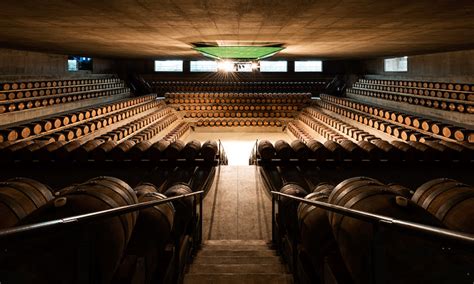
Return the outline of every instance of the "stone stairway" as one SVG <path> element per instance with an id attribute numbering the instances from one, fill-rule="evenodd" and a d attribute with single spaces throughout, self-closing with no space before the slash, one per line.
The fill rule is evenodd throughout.
<path id="1" fill-rule="evenodd" d="M 274 284 L 285 283 L 293 283 L 292 275 L 288 271 L 286 267 L 281 261 L 280 257 L 276 255 L 275 250 L 271 249 L 266 241 L 262 240 L 208 240 L 203 243 L 202 247 L 193 260 L 188 272 L 184 278 L 184 284 L 205 283 L 222 283 L 226 284 L 243 283 L 249 284 L 256 283 Z"/>

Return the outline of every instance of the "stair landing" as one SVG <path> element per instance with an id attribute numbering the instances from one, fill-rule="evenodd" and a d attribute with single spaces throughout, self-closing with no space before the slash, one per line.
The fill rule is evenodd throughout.
<path id="1" fill-rule="evenodd" d="M 278 284 L 289 283 L 293 283 L 293 278 L 274 250 L 270 248 L 267 242 L 262 240 L 209 240 L 204 242 L 201 249 L 197 254 L 184 278 L 184 284 L 205 283 L 220 283 L 224 284 L 245 283 L 274 283 Z"/>

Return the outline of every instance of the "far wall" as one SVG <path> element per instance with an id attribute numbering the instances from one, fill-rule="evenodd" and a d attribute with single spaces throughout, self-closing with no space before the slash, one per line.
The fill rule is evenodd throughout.
<path id="1" fill-rule="evenodd" d="M 365 74 L 389 76 L 395 79 L 408 79 L 415 80 L 419 79 L 424 80 L 442 80 L 448 82 L 470 83 L 474 82 L 474 49 L 470 50 L 448 52 L 410 56 L 408 58 L 408 72 L 399 73 L 397 72 L 384 72 L 384 58 L 372 59 L 361 61 L 361 66 Z"/>
<path id="2" fill-rule="evenodd" d="M 8 49 L 0 49 L 0 76 L 4 77 L 9 76 L 13 77 L 36 76 L 74 76 L 94 73 L 98 74 L 109 73 L 115 73 L 115 62 L 109 59 L 93 58 L 93 72 L 86 71 L 70 72 L 67 69 L 67 63 L 68 55 L 37 52 Z"/>
<path id="3" fill-rule="evenodd" d="M 226 78 L 221 73 L 191 72 L 189 70 L 190 60 L 184 60 L 183 72 L 154 72 L 154 59 L 130 59 L 128 60 L 119 60 L 117 70 L 121 77 L 124 78 L 131 74 L 142 74 L 147 79 L 170 80 L 220 80 L 224 79 L 233 80 L 280 80 L 307 80 L 324 77 L 325 78 L 331 78 L 335 75 L 340 74 L 352 74 L 360 72 L 358 62 L 356 61 L 329 60 L 323 60 L 323 72 L 310 72 L 294 73 L 294 61 L 288 60 L 288 72 L 268 72 L 262 73 L 258 72 L 240 73 L 234 73 L 230 76 Z M 286 60 L 283 58 L 277 58 L 274 60 Z"/>
<path id="4" fill-rule="evenodd" d="M 324 77 L 332 77 L 337 74 L 352 75 L 371 74 L 376 77 L 389 77 L 397 79 L 426 80 L 467 83 L 474 83 L 474 49 L 469 50 L 409 56 L 409 71 L 405 73 L 384 72 L 383 58 L 360 60 L 323 60 L 323 73 L 293 73 L 294 60 L 289 60 L 289 72 L 283 73 L 243 73 L 233 74 L 240 80 L 279 80 L 305 80 Z M 67 72 L 67 55 L 0 48 L 0 79 L 13 78 L 23 78 L 31 76 L 81 76 L 92 72 Z M 116 73 L 125 78 L 130 74 L 144 74 L 148 77 L 157 78 L 164 80 L 175 80 L 184 79 L 199 80 L 204 79 L 212 80 L 219 75 L 211 73 L 189 73 L 189 60 L 185 60 L 185 73 L 154 73 L 154 59 L 107 59 L 93 57 L 93 73 L 99 74 L 108 73 Z M 275 56 L 276 60 L 283 59 Z"/>

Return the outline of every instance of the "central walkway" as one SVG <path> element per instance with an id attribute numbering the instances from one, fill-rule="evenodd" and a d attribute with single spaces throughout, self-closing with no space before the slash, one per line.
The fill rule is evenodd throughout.
<path id="1" fill-rule="evenodd" d="M 257 284 L 293 284 L 293 278 L 277 253 L 269 244 L 271 237 L 271 200 L 262 183 L 257 168 L 253 166 L 221 166 L 218 170 L 212 187 L 203 200 L 203 243 L 184 277 L 184 284 L 214 283 L 219 284 L 238 284 L 242 283 Z"/>
<path id="2" fill-rule="evenodd" d="M 258 170 L 255 166 L 250 166 L 221 166 L 216 175 L 214 183 L 212 187 L 204 199 L 203 206 L 203 240 L 271 240 L 271 199 L 262 182 Z"/>
<path id="3" fill-rule="evenodd" d="M 220 139 L 222 143 L 227 156 L 229 165 L 248 165 L 251 152 L 255 145 L 257 139 L 260 140 L 266 139 L 273 143 L 278 140 L 282 139 L 286 141 L 291 141 L 291 137 L 283 131 L 275 132 L 222 132 L 216 131 L 214 132 L 192 132 L 185 138 L 185 142 L 195 139 L 202 142 L 209 140 L 216 140 Z"/>

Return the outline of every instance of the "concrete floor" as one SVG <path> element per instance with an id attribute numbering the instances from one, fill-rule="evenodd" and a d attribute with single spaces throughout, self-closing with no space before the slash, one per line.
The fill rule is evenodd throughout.
<path id="1" fill-rule="evenodd" d="M 248 166 L 221 166 L 216 175 L 214 183 L 210 190 L 204 199 L 203 206 L 203 240 L 271 240 L 271 199 L 261 180 L 257 167 Z"/>
<path id="2" fill-rule="evenodd" d="M 292 141 L 292 138 L 285 132 L 191 132 L 184 140 L 187 142 L 194 139 L 203 142 L 207 140 L 216 140 L 220 139 L 228 158 L 228 165 L 249 165 L 249 159 L 251 152 L 255 145 L 256 139 L 261 140 L 265 139 L 270 141 L 273 143 L 280 139 L 287 141 Z"/>

